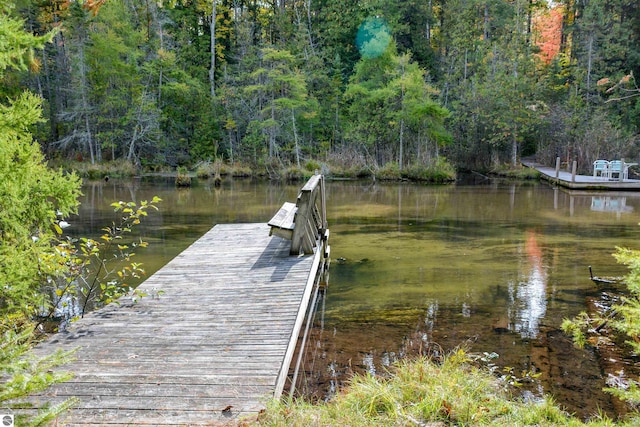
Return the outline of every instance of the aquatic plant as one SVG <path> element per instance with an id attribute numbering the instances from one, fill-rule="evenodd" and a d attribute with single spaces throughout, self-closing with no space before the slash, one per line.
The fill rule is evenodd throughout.
<path id="1" fill-rule="evenodd" d="M 627 349 L 616 349 L 627 353 L 640 354 L 640 250 L 635 250 L 618 247 L 614 255 L 618 262 L 629 267 L 629 273 L 625 276 L 623 281 L 627 288 L 628 294 L 623 296 L 608 308 L 600 312 L 592 313 L 583 312 L 571 319 L 563 319 L 562 328 L 566 333 L 571 335 L 575 344 L 580 347 L 590 345 L 596 348 L 603 344 L 609 346 L 620 347 L 616 335 L 621 336 Z M 629 402 L 635 409 L 640 405 L 640 382 L 635 379 L 620 377 L 604 390 L 623 400 Z"/>
<path id="2" fill-rule="evenodd" d="M 272 402 L 266 411 L 258 417 L 256 424 L 262 426 L 392 426 L 572 426 L 593 426 L 632 425 L 640 419 L 632 419 L 616 423 L 600 414 L 594 414 L 593 420 L 585 423 L 561 410 L 549 397 L 526 400 L 511 396 L 505 384 L 481 365 L 475 364 L 469 354 L 459 350 L 438 361 L 427 358 L 404 360 L 395 365 L 391 376 L 385 379 L 370 374 L 354 376 L 347 388 L 326 404 L 313 405 L 303 400 L 284 402 Z"/>
<path id="3" fill-rule="evenodd" d="M 191 177 L 188 173 L 188 171 L 186 167 L 179 167 L 177 170 L 176 178 L 175 183 L 177 187 L 190 187 L 191 185 Z"/>

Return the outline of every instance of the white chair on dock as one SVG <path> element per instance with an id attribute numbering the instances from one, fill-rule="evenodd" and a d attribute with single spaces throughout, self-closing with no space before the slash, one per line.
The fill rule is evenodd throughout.
<path id="1" fill-rule="evenodd" d="M 606 160 L 597 160 L 593 162 L 593 177 L 595 177 L 599 176 L 605 178 L 610 178 L 610 162 Z"/>
<path id="2" fill-rule="evenodd" d="M 609 179 L 611 180 L 616 179 L 622 181 L 628 179 L 628 169 L 631 164 L 627 164 L 622 160 L 615 160 L 610 162 L 609 167 Z"/>
<path id="3" fill-rule="evenodd" d="M 609 163 L 609 179 L 617 179 L 619 180 L 623 171 L 623 165 L 621 161 L 619 160 L 614 160 Z"/>

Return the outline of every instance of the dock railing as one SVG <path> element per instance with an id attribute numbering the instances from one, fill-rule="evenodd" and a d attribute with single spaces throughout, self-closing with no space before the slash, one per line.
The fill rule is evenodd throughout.
<path id="1" fill-rule="evenodd" d="M 296 204 L 285 202 L 268 224 L 272 228 L 270 233 L 291 240 L 291 255 L 308 254 L 314 253 L 314 249 L 323 242 L 324 258 L 329 258 L 327 242 L 328 238 L 328 229 L 326 215 L 326 197 L 324 176 L 320 174 L 314 174 L 302 188 L 298 195 Z"/>
<path id="2" fill-rule="evenodd" d="M 323 238 L 327 230 L 325 188 L 323 175 L 316 174 L 306 183 L 299 193 L 296 204 L 297 210 L 294 219 L 294 226 L 292 238 L 291 254 L 296 255 L 301 253 L 308 254 L 313 253 L 314 249 L 318 244 L 319 240 Z"/>
<path id="3" fill-rule="evenodd" d="M 295 324 L 294 330 L 299 332 L 304 324 L 306 325 L 300 341 L 299 333 L 294 333 L 286 353 L 281 372 L 276 383 L 274 397 L 280 398 L 289 377 L 289 371 L 295 350 L 299 344 L 298 358 L 293 369 L 293 376 L 290 383 L 289 396 L 293 395 L 305 348 L 320 289 L 325 287 L 328 279 L 328 271 L 330 260 L 329 232 L 326 214 L 326 197 L 324 176 L 316 173 L 302 188 L 297 197 L 296 204 L 285 202 L 269 223 L 271 229 L 270 234 L 279 236 L 291 240 L 290 255 L 295 256 L 313 254 L 314 262 L 309 277 Z"/>

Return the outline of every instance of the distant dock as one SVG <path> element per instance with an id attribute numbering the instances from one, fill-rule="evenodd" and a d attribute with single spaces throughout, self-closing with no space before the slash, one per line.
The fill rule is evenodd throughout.
<path id="1" fill-rule="evenodd" d="M 293 241 L 273 235 L 268 224 L 227 224 L 217 225 L 138 287 L 150 295 L 135 303 L 127 298 L 91 313 L 36 347 L 35 354 L 46 355 L 60 349 L 67 350 L 78 348 L 76 360 L 57 369 L 76 375 L 72 380 L 52 387 L 33 398 L 33 407 L 20 410 L 33 411 L 45 404 L 55 404 L 74 396 L 80 400 L 78 406 L 61 416 L 56 425 L 67 426 L 205 426 L 234 424 L 241 417 L 258 415 L 270 398 L 279 398 L 285 389 L 291 364 L 308 308 L 311 294 L 328 262 L 328 234 L 324 213 L 324 182 L 321 176 L 314 176 L 299 195 L 293 227 Z M 302 246 L 297 250 L 295 229 L 300 229 Z"/>
<path id="2" fill-rule="evenodd" d="M 611 180 L 604 177 L 594 177 L 590 175 L 579 175 L 563 170 L 558 170 L 557 173 L 555 168 L 544 166 L 533 161 L 522 160 L 522 164 L 527 167 L 533 168 L 539 171 L 544 179 L 556 185 L 575 190 L 602 190 L 625 191 L 640 191 L 640 180 L 634 179 L 616 180 Z"/>

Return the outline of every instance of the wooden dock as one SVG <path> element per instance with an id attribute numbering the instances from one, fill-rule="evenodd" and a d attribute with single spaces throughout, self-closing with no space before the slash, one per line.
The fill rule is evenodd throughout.
<path id="1" fill-rule="evenodd" d="M 75 361 L 58 369 L 76 374 L 71 381 L 55 386 L 35 398 L 35 407 L 48 403 L 57 403 L 75 395 L 79 400 L 77 407 L 64 415 L 56 425 L 74 426 L 145 425 L 161 426 L 234 425 L 241 417 L 257 415 L 269 399 L 280 396 L 283 391 L 312 290 L 318 274 L 324 268 L 322 235 L 312 254 L 291 256 L 291 241 L 271 235 L 268 224 L 229 224 L 217 225 L 138 287 L 150 295 L 135 303 L 128 298 L 91 313 L 37 347 L 35 351 L 42 355 L 61 349 L 78 348 Z"/>
<path id="2" fill-rule="evenodd" d="M 600 176 L 596 177 L 589 175 L 579 175 L 563 170 L 557 170 L 552 167 L 548 167 L 532 161 L 524 161 L 523 159 L 522 164 L 528 167 L 534 168 L 541 173 L 542 178 L 552 183 L 566 188 L 578 190 L 635 191 L 640 191 L 640 180 L 635 179 L 615 180 L 610 180 Z"/>

